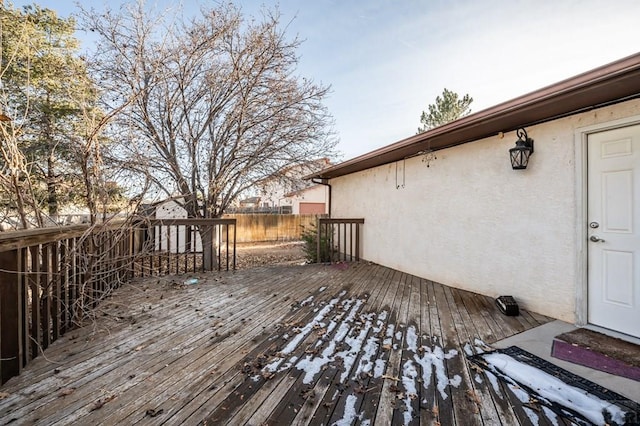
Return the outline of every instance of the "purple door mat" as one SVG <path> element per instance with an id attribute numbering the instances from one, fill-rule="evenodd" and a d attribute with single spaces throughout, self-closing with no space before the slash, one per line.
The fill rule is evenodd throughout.
<path id="1" fill-rule="evenodd" d="M 559 419 L 565 419 L 580 425 L 640 425 L 640 405 L 634 401 L 561 368 L 518 347 L 511 347 L 478 354 L 467 357 L 470 362 L 482 369 L 488 380 L 493 385 L 495 394 L 501 395 L 503 389 L 512 393 L 513 399 L 520 402 L 523 411 L 529 418 L 533 424 L 538 424 L 540 416 L 544 415 L 551 424 L 558 424 Z M 501 388 L 497 388 L 497 378 L 504 384 Z"/>
<path id="2" fill-rule="evenodd" d="M 554 338 L 551 355 L 556 358 L 634 380 L 640 381 L 640 346 L 623 340 L 601 334 L 591 330 L 581 328 L 570 332 L 559 335 Z"/>

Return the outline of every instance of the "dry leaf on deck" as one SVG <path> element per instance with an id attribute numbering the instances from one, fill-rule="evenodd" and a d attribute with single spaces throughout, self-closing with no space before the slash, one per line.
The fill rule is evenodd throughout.
<path id="1" fill-rule="evenodd" d="M 90 407 L 90 411 L 94 411 L 99 409 L 101 408 L 107 403 L 113 400 L 117 396 L 113 395 L 111 395 L 104 398 L 99 399 L 93 403 Z"/>
<path id="2" fill-rule="evenodd" d="M 479 397 L 475 391 L 471 390 L 467 390 L 466 393 L 469 399 L 476 403 L 477 404 L 481 404 L 480 398 Z"/>
<path id="3" fill-rule="evenodd" d="M 103 407 L 105 403 L 105 402 L 101 400 L 96 400 L 90 407 L 90 411 L 94 411 L 99 409 Z"/>
<path id="4" fill-rule="evenodd" d="M 62 397 L 70 395 L 75 391 L 75 388 L 62 388 L 58 394 L 58 397 Z"/>
<path id="5" fill-rule="evenodd" d="M 382 375 L 381 378 L 386 379 L 392 380 L 395 381 L 399 381 L 401 380 L 397 377 L 392 376 L 388 375 Z"/>
<path id="6" fill-rule="evenodd" d="M 145 415 L 151 417 L 155 417 L 163 413 L 163 409 L 162 408 L 158 409 L 147 409 Z"/>
<path id="7" fill-rule="evenodd" d="M 470 366 L 472 370 L 477 371 L 475 372 L 480 372 L 480 373 L 484 371 L 481 367 L 475 364 L 471 363 L 469 363 Z"/>

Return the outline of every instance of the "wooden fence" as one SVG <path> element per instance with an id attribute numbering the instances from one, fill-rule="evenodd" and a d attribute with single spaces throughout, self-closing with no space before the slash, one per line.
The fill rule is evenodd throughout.
<path id="1" fill-rule="evenodd" d="M 307 228 L 314 227 L 318 218 L 323 216 L 313 215 L 265 214 L 230 214 L 223 217 L 236 219 L 237 223 L 237 241 L 242 243 L 247 242 L 288 241 L 297 241 L 302 239 L 302 232 L 303 228 Z"/>
<path id="2" fill-rule="evenodd" d="M 116 288 L 133 277 L 225 269 L 235 268 L 235 219 L 184 219 L 180 220 L 156 220 L 95 226 L 81 225 L 0 233 L 0 374 L 2 384 L 17 374 L 55 340 L 80 323 L 87 313 Z"/>

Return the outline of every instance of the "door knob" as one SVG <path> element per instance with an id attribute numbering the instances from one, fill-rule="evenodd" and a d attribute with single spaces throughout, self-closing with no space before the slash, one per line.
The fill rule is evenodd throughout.
<path id="1" fill-rule="evenodd" d="M 598 237 L 599 236 L 593 235 L 590 237 L 590 241 L 595 242 L 605 242 L 605 240 Z"/>

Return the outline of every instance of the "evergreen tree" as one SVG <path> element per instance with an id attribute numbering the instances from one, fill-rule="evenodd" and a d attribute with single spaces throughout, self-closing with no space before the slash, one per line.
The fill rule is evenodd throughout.
<path id="1" fill-rule="evenodd" d="M 473 100 L 467 93 L 461 99 L 458 94 L 445 88 L 441 96 L 437 96 L 434 104 L 428 105 L 428 111 L 423 111 L 420 118 L 421 125 L 418 129 L 417 133 L 421 133 L 431 129 L 445 124 L 467 115 L 471 112 L 470 105 Z"/>
<path id="2" fill-rule="evenodd" d="M 95 103 L 95 91 L 88 76 L 85 64 L 79 55 L 79 43 L 75 35 L 76 22 L 73 18 L 60 18 L 54 11 L 34 5 L 18 9 L 3 6 L 0 11 L 1 50 L 0 64 L 3 110 L 12 112 L 11 132 L 26 162 L 24 172 L 30 180 L 33 198 L 30 203 L 34 209 L 44 208 L 55 221 L 62 204 L 71 202 L 82 193 L 77 165 L 75 161 L 74 143 L 83 130 L 83 113 L 86 109 L 82 102 Z"/>

